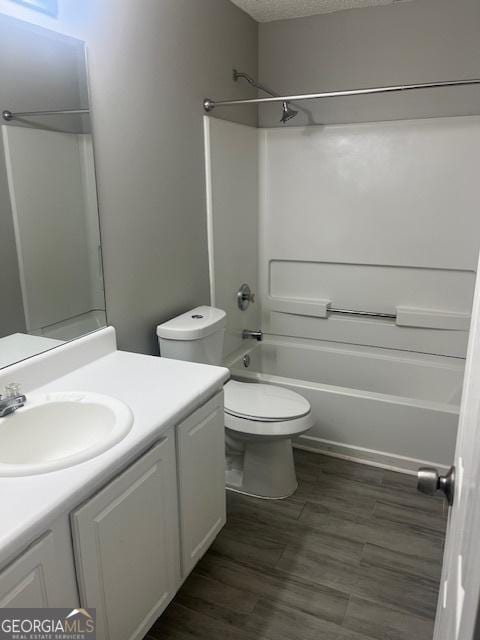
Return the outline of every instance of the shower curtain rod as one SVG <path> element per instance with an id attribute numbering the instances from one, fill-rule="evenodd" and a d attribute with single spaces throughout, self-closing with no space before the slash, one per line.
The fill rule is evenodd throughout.
<path id="1" fill-rule="evenodd" d="M 407 91 L 422 89 L 459 86 L 480 85 L 480 79 L 464 79 L 466 80 L 444 81 L 425 83 L 376 87 L 351 90 L 330 91 L 328 92 L 267 97 L 247 99 L 229 100 L 216 101 L 209 98 L 204 99 L 203 105 L 206 112 L 212 111 L 215 107 L 251 104 L 258 104 L 282 102 L 295 102 L 295 101 L 338 97 L 387 93 Z"/>
<path id="2" fill-rule="evenodd" d="M 7 121 L 11 121 L 13 119 L 25 117 L 45 116 L 48 115 L 68 115 L 85 114 L 89 113 L 89 109 L 68 109 L 66 110 L 53 110 L 43 111 L 21 112 L 13 112 L 9 110 L 2 110 L 2 116 L 3 120 Z"/>

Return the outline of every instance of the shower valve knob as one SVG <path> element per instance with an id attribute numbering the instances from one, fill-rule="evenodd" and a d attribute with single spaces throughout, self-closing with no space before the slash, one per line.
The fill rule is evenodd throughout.
<path id="1" fill-rule="evenodd" d="M 248 308 L 249 304 L 255 302 L 255 293 L 252 292 L 250 287 L 247 283 L 242 284 L 237 293 L 237 304 L 240 310 L 244 311 Z"/>

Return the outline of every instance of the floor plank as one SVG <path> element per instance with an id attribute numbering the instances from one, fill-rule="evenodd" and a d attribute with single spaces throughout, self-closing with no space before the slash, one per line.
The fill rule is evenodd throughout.
<path id="1" fill-rule="evenodd" d="M 431 640 L 441 567 L 446 520 L 443 501 L 416 493 L 415 477 L 296 449 L 295 457 L 299 487 L 293 497 L 280 501 L 266 501 L 228 492 L 227 497 L 228 523 L 188 578 L 171 604 L 151 629 L 145 640 L 223 640 Z"/>
<path id="2" fill-rule="evenodd" d="M 401 505 L 381 500 L 377 500 L 373 514 L 376 520 L 383 520 L 387 522 L 394 522 L 402 524 L 407 521 L 409 525 L 440 532 L 442 536 L 445 529 L 446 519 L 442 513 L 438 512 L 426 511 L 423 509 L 408 505 Z"/>
<path id="3" fill-rule="evenodd" d="M 379 568 L 390 569 L 403 573 L 411 575 L 429 578 L 438 584 L 440 580 L 441 568 L 441 564 L 438 559 L 434 560 L 410 553 L 403 553 L 396 551 L 392 551 L 386 548 L 366 543 L 364 546 L 361 561 L 361 565 L 367 565 Z"/>
<path id="4" fill-rule="evenodd" d="M 354 514 L 342 513 L 308 502 L 300 519 L 299 524 L 305 523 L 311 529 L 334 535 L 336 534 L 360 542 L 374 544 L 392 551 L 419 556 L 441 563 L 443 552 L 443 536 L 438 532 L 412 525 L 409 521 L 407 511 L 403 523 L 385 521 L 372 517 L 359 517 Z"/>
<path id="5" fill-rule="evenodd" d="M 198 565 L 197 572 L 226 586 L 249 591 L 259 599 L 268 598 L 273 602 L 287 604 L 306 613 L 332 621 L 341 622 L 348 602 L 348 595 L 325 585 L 320 585 L 311 579 L 285 572 L 276 568 L 252 567 L 224 557 L 216 557 L 208 554 Z"/>
<path id="6" fill-rule="evenodd" d="M 344 626 L 363 633 L 369 637 L 379 640 L 431 640 L 433 633 L 433 624 L 431 620 L 416 616 L 393 607 L 387 606 L 354 596 L 350 600 L 344 621 Z"/>
<path id="7" fill-rule="evenodd" d="M 285 549 L 285 545 L 272 540 L 260 538 L 248 532 L 243 532 L 240 539 L 234 528 L 226 527 L 218 536 L 211 548 L 216 553 L 253 566 L 275 566 L 281 557 Z"/>

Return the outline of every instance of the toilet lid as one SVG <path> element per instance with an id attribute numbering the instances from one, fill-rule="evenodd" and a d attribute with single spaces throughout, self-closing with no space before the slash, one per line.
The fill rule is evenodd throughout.
<path id="1" fill-rule="evenodd" d="M 224 386 L 225 398 L 225 411 L 232 415 L 260 421 L 274 421 L 291 420 L 304 416 L 310 412 L 310 403 L 299 394 L 284 388 L 272 385 L 230 381 Z"/>

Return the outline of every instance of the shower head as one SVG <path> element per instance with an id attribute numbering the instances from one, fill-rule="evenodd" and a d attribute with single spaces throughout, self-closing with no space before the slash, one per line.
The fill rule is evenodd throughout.
<path id="1" fill-rule="evenodd" d="M 280 121 L 284 124 L 289 120 L 295 117 L 298 113 L 299 112 L 293 109 L 289 106 L 288 102 L 284 101 L 282 104 L 282 116 Z"/>
<path id="2" fill-rule="evenodd" d="M 278 96 L 278 94 L 270 90 L 247 74 L 234 69 L 232 70 L 233 76 L 233 80 L 236 82 L 241 78 L 245 79 L 249 84 L 258 89 L 268 94 L 273 97 Z M 295 117 L 299 112 L 293 109 L 289 106 L 288 102 L 284 101 L 282 104 L 282 113 L 281 122 L 284 124 L 289 120 Z M 210 110 L 209 104 L 205 103 L 205 107 L 207 111 Z"/>

